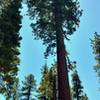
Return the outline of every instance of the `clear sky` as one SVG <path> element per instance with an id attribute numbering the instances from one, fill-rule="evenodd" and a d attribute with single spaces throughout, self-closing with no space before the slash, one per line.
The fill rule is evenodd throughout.
<path id="1" fill-rule="evenodd" d="M 90 38 L 93 38 L 93 34 L 96 30 L 99 34 L 100 32 L 100 21 L 99 23 L 100 17 L 100 0 L 80 0 L 80 4 L 82 9 L 83 9 L 83 17 L 82 15 L 81 20 L 80 27 L 76 29 L 78 30 L 69 38 L 71 39 L 70 42 L 66 42 L 66 47 L 69 52 L 70 52 L 70 56 L 71 60 L 76 61 L 77 61 L 77 67 L 80 78 L 84 87 L 84 90 L 89 98 L 89 100 L 100 100 L 100 94 L 99 87 L 100 89 L 100 84 L 98 81 L 98 79 L 94 70 L 93 67 L 95 64 L 94 56 L 92 53 L 92 49 L 90 45 Z M 22 13 L 23 17 L 22 24 L 22 28 L 20 32 L 23 38 L 21 42 L 21 47 L 20 49 L 21 53 L 20 57 L 21 61 L 21 63 L 19 67 L 20 68 L 19 75 L 20 79 L 22 80 L 27 74 L 31 73 L 35 75 L 35 79 L 37 80 L 37 85 L 40 81 L 41 75 L 40 77 L 41 72 L 40 68 L 44 65 L 45 62 L 43 52 L 45 51 L 45 47 L 42 45 L 42 41 L 38 41 L 33 39 L 32 32 L 32 30 L 29 25 L 30 25 L 31 21 L 30 21 L 28 16 L 26 16 L 27 7 L 24 4 L 23 6 Z M 54 57 L 49 57 L 47 61 L 47 62 L 50 66 L 51 63 L 53 63 Z M 2 99 L 0 99 L 0 100 L 4 100 Z"/>

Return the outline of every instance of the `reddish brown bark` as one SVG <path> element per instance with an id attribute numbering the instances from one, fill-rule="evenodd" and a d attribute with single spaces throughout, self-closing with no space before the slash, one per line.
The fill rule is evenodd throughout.
<path id="1" fill-rule="evenodd" d="M 63 37 L 62 38 L 60 33 L 60 36 L 56 37 L 58 38 L 57 41 L 57 61 L 58 75 L 58 82 L 59 96 L 59 100 L 71 100 L 70 97 L 70 89 L 69 84 L 68 73 L 66 61 L 65 53 L 65 49 Z"/>
<path id="2" fill-rule="evenodd" d="M 54 4 L 55 10 L 54 9 L 55 17 L 55 24 L 56 36 L 57 50 L 57 64 L 58 78 L 58 84 L 59 96 L 59 100 L 71 100 L 70 93 L 70 89 L 68 75 L 68 70 L 66 60 L 66 53 L 65 53 L 66 51 L 64 43 L 64 39 L 62 27 L 62 13 L 59 0 L 54 0 Z"/>

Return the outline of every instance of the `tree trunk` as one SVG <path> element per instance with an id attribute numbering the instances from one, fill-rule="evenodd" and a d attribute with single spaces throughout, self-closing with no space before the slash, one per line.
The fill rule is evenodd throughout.
<path id="1" fill-rule="evenodd" d="M 59 96 L 59 100 L 71 100 L 70 97 L 70 89 L 68 75 L 67 65 L 66 62 L 65 49 L 63 36 L 60 35 L 60 37 L 58 34 L 57 39 L 57 60 L 58 74 L 58 84 Z"/>
<path id="2" fill-rule="evenodd" d="M 59 0 L 54 0 L 54 6 L 55 10 L 54 8 L 55 20 L 55 26 L 56 36 L 57 50 L 57 64 L 58 78 L 58 84 L 59 96 L 59 100 L 71 100 L 70 93 L 70 89 L 68 75 L 68 70 L 66 60 L 66 52 L 64 43 L 64 39 L 62 27 L 62 13 Z"/>
<path id="3" fill-rule="evenodd" d="M 77 100 L 79 100 L 79 95 L 77 93 Z"/>
<path id="4" fill-rule="evenodd" d="M 27 98 L 27 100 L 30 100 L 31 91 L 31 87 L 29 87 Z"/>

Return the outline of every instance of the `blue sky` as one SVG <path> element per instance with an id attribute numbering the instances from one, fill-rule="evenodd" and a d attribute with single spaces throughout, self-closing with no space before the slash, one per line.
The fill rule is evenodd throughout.
<path id="1" fill-rule="evenodd" d="M 98 80 L 98 78 L 93 68 L 93 67 L 95 64 L 94 56 L 92 53 L 92 49 L 90 45 L 90 38 L 93 38 L 93 34 L 96 30 L 99 34 L 100 32 L 100 21 L 99 23 L 100 15 L 99 11 L 100 9 L 100 0 L 80 0 L 80 4 L 82 9 L 83 9 L 83 17 L 82 15 L 81 20 L 80 27 L 76 29 L 78 30 L 69 38 L 71 39 L 70 42 L 66 42 L 66 47 L 69 52 L 70 52 L 70 56 L 71 60 L 76 61 L 77 61 L 77 66 L 78 72 L 82 81 L 82 85 L 84 86 L 84 90 L 87 94 L 89 98 L 89 100 L 100 100 L 100 92 L 99 90 L 100 86 Z M 32 30 L 29 25 L 30 25 L 31 21 L 30 21 L 28 16 L 26 16 L 27 7 L 24 5 L 23 4 L 22 15 L 24 15 L 22 22 L 22 28 L 20 31 L 21 35 L 23 38 L 21 42 L 21 47 L 20 49 L 21 53 L 20 57 L 21 61 L 21 63 L 19 67 L 20 68 L 19 75 L 20 79 L 23 80 L 24 76 L 28 75 L 30 73 L 34 74 L 38 84 L 40 81 L 41 75 L 40 77 L 41 72 L 40 68 L 44 65 L 45 61 L 43 53 L 45 50 L 45 46 L 42 45 L 42 41 L 38 40 L 34 40 L 33 36 L 32 35 Z M 50 56 L 47 61 L 47 62 L 50 66 L 51 63 L 53 63 L 54 57 Z"/>

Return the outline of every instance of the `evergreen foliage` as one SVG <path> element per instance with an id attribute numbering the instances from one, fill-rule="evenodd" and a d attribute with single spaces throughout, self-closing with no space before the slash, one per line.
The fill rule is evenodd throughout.
<path id="1" fill-rule="evenodd" d="M 25 76 L 25 81 L 22 81 L 23 86 L 22 87 L 20 95 L 21 96 L 21 100 L 34 100 L 33 96 L 32 95 L 34 94 L 32 94 L 36 89 L 36 82 L 34 78 L 34 75 L 30 74 L 26 77 Z"/>
<path id="2" fill-rule="evenodd" d="M 68 39 L 68 35 L 74 34 L 73 33 L 75 30 L 76 32 L 76 27 L 79 26 L 80 19 L 79 19 L 82 14 L 82 10 L 79 9 L 80 7 L 78 0 L 54 0 L 56 1 L 52 0 L 27 0 L 27 2 L 29 10 L 29 14 L 31 19 L 36 19 L 36 21 L 34 21 L 31 25 L 33 29 L 33 32 L 36 39 L 40 39 L 43 40 L 43 45 L 44 43 L 47 47 L 46 54 L 47 56 L 50 52 L 51 54 L 53 53 L 53 49 L 56 45 L 56 29 L 55 27 L 57 26 L 55 20 L 55 14 L 60 13 L 61 17 L 58 21 L 60 23 L 60 27 L 62 27 L 62 33 L 65 38 Z M 55 5 L 56 7 L 55 3 L 57 2 L 59 3 L 59 7 L 60 7 L 58 10 L 60 9 L 61 11 L 59 12 L 55 11 Z"/>
<path id="3" fill-rule="evenodd" d="M 54 88 L 55 89 L 54 85 L 55 79 L 56 73 L 57 75 L 56 70 L 55 65 L 54 65 L 50 68 L 49 69 L 47 65 L 44 65 L 41 71 L 42 71 L 42 76 L 40 84 L 37 91 L 38 93 L 38 99 L 41 100 L 41 97 L 44 96 L 48 99 L 46 100 L 55 100 L 53 99 L 54 97 L 54 90 L 55 92 Z"/>
<path id="4" fill-rule="evenodd" d="M 96 65 L 94 67 L 95 71 L 96 71 L 98 76 L 100 77 L 100 33 L 99 35 L 96 31 L 94 34 L 94 38 L 95 39 L 91 40 L 91 42 L 93 50 L 93 54 L 95 55 Z"/>
<path id="5" fill-rule="evenodd" d="M 54 53 L 54 49 L 56 46 L 57 54 L 57 68 L 58 78 L 59 98 L 60 100 L 64 100 L 66 99 L 71 100 L 70 93 L 69 81 L 68 76 L 68 68 L 66 68 L 67 64 L 66 63 L 66 53 L 64 41 L 64 38 L 68 39 L 68 35 L 74 34 L 73 33 L 75 30 L 76 32 L 76 27 L 79 26 L 80 18 L 80 17 L 82 14 L 82 10 L 80 10 L 80 8 L 79 1 L 77 0 L 27 0 L 27 2 L 29 10 L 29 14 L 32 19 L 34 19 L 34 22 L 31 24 L 35 38 L 43 40 L 43 44 L 47 46 L 45 54 L 46 58 L 49 54 L 53 54 Z"/>
<path id="6" fill-rule="evenodd" d="M 19 88 L 20 90 L 19 79 L 16 79 L 16 82 L 14 82 L 13 91 L 12 100 L 19 100 L 20 96 L 20 92 L 19 94 L 20 91 Z"/>
<path id="7" fill-rule="evenodd" d="M 18 56 L 19 56 L 20 52 L 19 53 L 20 42 L 21 38 L 19 34 L 19 31 L 21 27 L 21 20 L 22 16 L 20 15 L 21 1 L 22 0 L 3 0 L 0 6 L 1 7 L 0 10 L 0 76 L 2 80 L 2 84 L 0 84 L 0 93 L 2 93 L 6 96 L 7 100 L 8 100 L 12 97 L 12 93 L 14 88 L 14 85 L 17 79 L 18 67 L 20 60 Z"/>
<path id="8" fill-rule="evenodd" d="M 73 66 L 75 66 L 73 70 L 72 77 L 72 100 L 88 100 L 88 99 L 87 95 L 83 92 L 83 87 L 81 83 L 82 83 L 79 77 L 78 73 L 76 69 L 76 64 L 75 62 Z"/>

